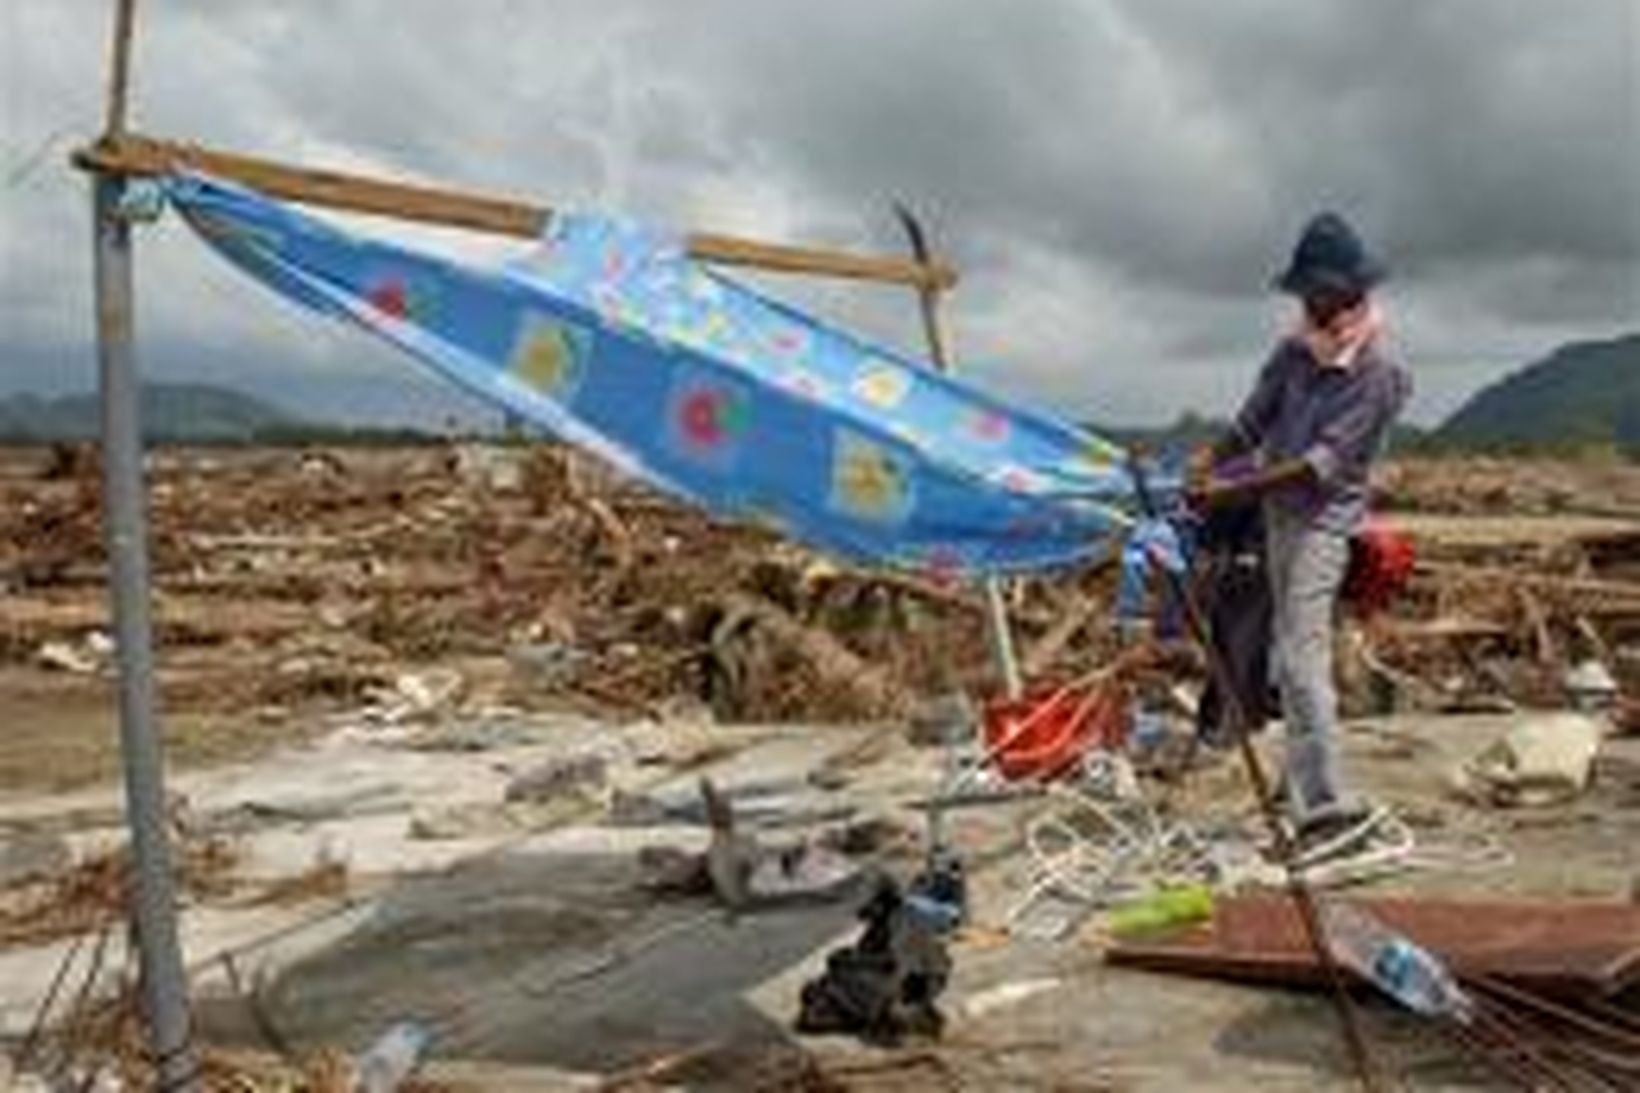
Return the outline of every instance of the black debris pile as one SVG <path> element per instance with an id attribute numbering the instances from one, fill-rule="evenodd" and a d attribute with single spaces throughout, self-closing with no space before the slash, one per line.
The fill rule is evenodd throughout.
<path id="1" fill-rule="evenodd" d="M 936 1001 L 947 985 L 952 962 L 934 925 L 907 904 L 896 881 L 885 876 L 858 914 L 865 927 L 858 941 L 829 953 L 825 973 L 803 986 L 797 1031 L 812 1034 L 851 1033 L 870 1043 L 893 1045 L 907 1036 L 939 1037 L 945 1022 Z"/>

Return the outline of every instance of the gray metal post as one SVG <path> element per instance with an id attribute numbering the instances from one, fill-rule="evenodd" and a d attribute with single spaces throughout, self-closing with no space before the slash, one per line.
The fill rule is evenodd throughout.
<path id="1" fill-rule="evenodd" d="M 127 812 L 134 859 L 131 896 L 140 960 L 144 1009 L 161 1090 L 197 1090 L 198 1068 L 191 1036 L 191 1016 L 177 933 L 175 886 L 168 837 L 161 742 L 155 716 L 145 501 L 138 382 L 133 350 L 133 282 L 130 226 L 117 209 L 126 184 L 123 178 L 100 175 L 94 180 L 93 217 L 97 339 L 101 399 L 105 537 L 110 568 L 111 600 L 119 673 L 118 702 Z"/>

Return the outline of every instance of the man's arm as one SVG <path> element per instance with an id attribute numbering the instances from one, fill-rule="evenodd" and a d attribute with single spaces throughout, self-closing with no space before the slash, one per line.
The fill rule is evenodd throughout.
<path id="1" fill-rule="evenodd" d="M 1316 481 L 1315 467 L 1304 458 L 1290 458 L 1275 463 L 1240 479 L 1199 482 L 1191 491 L 1192 500 L 1200 508 L 1232 507 L 1253 502 L 1267 494 L 1296 483 Z"/>
<path id="2" fill-rule="evenodd" d="M 1266 494 L 1298 482 L 1325 485 L 1335 478 L 1344 464 L 1364 461 L 1382 441 L 1384 434 L 1406 400 L 1411 381 L 1397 369 L 1386 372 L 1360 394 L 1355 403 L 1319 428 L 1314 442 L 1303 454 L 1277 462 L 1239 480 L 1213 481 L 1210 476 L 1192 481 L 1191 497 L 1201 507 L 1223 507 L 1250 502 Z"/>
<path id="3" fill-rule="evenodd" d="M 1302 457 L 1311 468 L 1317 481 L 1326 484 L 1337 475 L 1339 468 L 1347 463 L 1369 462 L 1381 447 L 1388 429 L 1398 415 L 1410 392 L 1410 378 L 1398 369 L 1386 369 L 1373 379 L 1349 408 L 1318 428 L 1315 441 Z"/>

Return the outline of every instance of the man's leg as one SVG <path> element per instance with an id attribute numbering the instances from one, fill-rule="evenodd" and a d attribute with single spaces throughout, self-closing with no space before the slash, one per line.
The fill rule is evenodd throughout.
<path id="1" fill-rule="evenodd" d="M 1269 524 L 1270 579 L 1274 598 L 1275 648 L 1286 735 L 1286 781 L 1292 815 L 1300 828 L 1355 811 L 1341 789 L 1336 695 L 1332 675 L 1332 628 L 1336 599 L 1348 558 L 1347 540 L 1341 535 L 1309 528 L 1302 519 L 1280 512 Z"/>

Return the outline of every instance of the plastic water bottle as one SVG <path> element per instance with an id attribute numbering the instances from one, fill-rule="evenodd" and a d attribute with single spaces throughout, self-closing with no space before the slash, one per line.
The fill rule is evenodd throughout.
<path id="1" fill-rule="evenodd" d="M 356 1065 L 354 1089 L 357 1093 L 392 1093 L 414 1072 L 430 1039 L 430 1034 L 424 1027 L 414 1022 L 400 1022 L 390 1027 L 359 1059 Z"/>
<path id="2" fill-rule="evenodd" d="M 1473 1014 L 1473 1003 L 1439 959 L 1358 907 L 1328 902 L 1321 909 L 1330 950 L 1335 959 L 1416 1013 L 1431 1017 L 1448 1017 L 1468 1024 Z"/>
<path id="3" fill-rule="evenodd" d="M 1143 755 L 1154 752 L 1169 740 L 1171 732 L 1168 718 L 1162 713 L 1141 707 L 1133 711 L 1131 724 L 1130 747 L 1136 754 Z"/>

